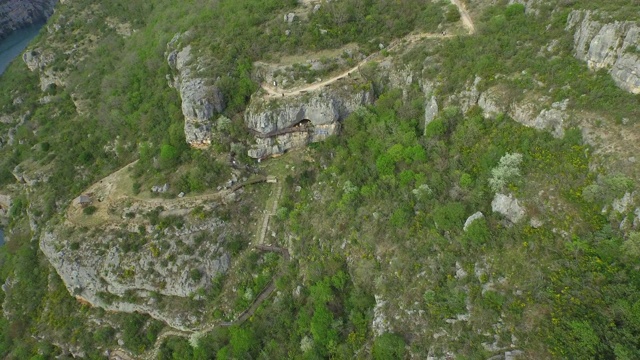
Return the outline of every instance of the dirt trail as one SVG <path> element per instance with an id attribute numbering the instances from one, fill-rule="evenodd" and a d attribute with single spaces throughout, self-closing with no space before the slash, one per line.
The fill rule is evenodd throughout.
<path id="1" fill-rule="evenodd" d="M 267 203 L 265 207 L 265 211 L 261 228 L 257 234 L 256 245 L 259 246 L 264 244 L 264 242 L 268 228 L 268 225 L 271 217 L 275 215 L 278 207 L 278 203 L 282 192 L 282 186 L 280 183 L 276 183 L 274 187 L 275 187 L 273 194 Z M 272 204 L 270 212 L 268 203 Z"/>
<path id="2" fill-rule="evenodd" d="M 370 55 L 355 66 L 326 80 L 298 88 L 294 90 L 289 90 L 279 89 L 264 82 L 261 86 L 266 92 L 268 97 L 286 97 L 298 95 L 302 93 L 311 92 L 340 80 L 358 70 L 364 65 L 369 62 L 375 57 L 379 56 L 382 53 L 378 52 Z M 410 34 L 401 39 L 393 41 L 385 50 L 390 51 L 402 44 L 411 43 L 425 39 L 432 39 L 437 38 L 441 39 L 453 37 L 451 34 L 422 33 Z M 463 25 L 468 31 L 469 35 L 474 34 L 476 30 L 473 21 L 465 7 L 460 0 L 450 0 L 459 10 Z"/>
<path id="3" fill-rule="evenodd" d="M 463 3 L 459 0 L 451 0 L 451 3 L 458 7 L 461 17 L 463 24 L 467 29 L 468 30 L 470 35 L 475 33 L 476 29 L 471 17 L 470 16 Z"/>
<path id="4" fill-rule="evenodd" d="M 264 221 L 261 227 L 258 227 L 256 236 L 259 240 L 254 244 L 254 249 L 264 252 L 276 252 L 281 254 L 285 262 L 290 262 L 290 256 L 289 251 L 285 248 L 263 244 L 268 222 L 271 216 L 275 215 L 283 188 L 281 182 L 275 182 L 273 194 L 269 200 L 265 203 L 265 210 Z M 256 297 L 250 306 L 246 309 L 233 320 L 229 322 L 217 322 L 211 323 L 200 330 L 196 333 L 205 333 L 211 331 L 215 328 L 220 326 L 225 327 L 241 324 L 250 318 L 257 310 L 260 306 L 276 289 L 276 279 L 282 275 L 282 269 Z M 145 354 L 140 357 L 151 360 L 157 358 L 160 347 L 165 339 L 170 336 L 182 337 L 189 338 L 194 332 L 187 332 L 169 328 L 161 333 L 156 340 L 154 347 Z"/>
<path id="5" fill-rule="evenodd" d="M 77 226 L 96 226 L 121 222 L 121 217 L 109 213 L 109 209 L 112 205 L 122 210 L 125 203 L 136 204 L 136 212 L 148 211 L 161 206 L 165 209 L 165 214 L 179 214 L 184 211 L 211 201 L 220 201 L 224 202 L 227 197 L 241 188 L 252 184 L 267 181 L 265 176 L 256 176 L 244 182 L 237 182 L 233 186 L 210 193 L 185 196 L 181 198 L 147 198 L 131 193 L 130 189 L 128 173 L 137 161 L 134 161 L 90 186 L 83 194 L 91 194 L 92 203 L 97 209 L 93 215 L 89 216 L 84 215 L 81 207 L 73 205 L 68 208 L 66 217 L 68 222 Z M 131 218 L 128 222 L 136 222 Z"/>
<path id="6" fill-rule="evenodd" d="M 211 323 L 207 326 L 196 332 L 186 332 L 177 330 L 170 328 L 162 332 L 157 338 L 153 348 L 141 356 L 141 358 L 151 360 L 157 359 L 161 345 L 166 338 L 170 336 L 189 338 L 192 334 L 197 333 L 204 334 L 211 331 L 217 327 L 227 327 L 242 323 L 249 319 L 257 310 L 262 304 L 276 289 L 276 279 L 282 275 L 282 269 L 279 275 L 278 273 L 259 294 L 254 300 L 250 307 L 245 310 L 233 320 L 229 322 L 219 322 Z M 283 258 L 286 262 L 290 261 L 290 255 L 287 249 L 273 246 L 256 245 L 255 249 L 266 252 L 277 252 L 282 254 Z"/>
<path id="7" fill-rule="evenodd" d="M 310 92 L 333 83 L 346 77 L 359 70 L 364 65 L 369 62 L 375 57 L 379 56 L 381 53 L 374 53 L 361 61 L 354 67 L 323 81 L 312 84 L 293 90 L 285 90 L 274 87 L 265 83 L 261 85 L 270 97 L 285 97 L 297 95 L 307 92 Z M 454 35 L 447 35 L 428 33 L 420 33 L 418 34 L 411 34 L 404 38 L 392 42 L 386 50 L 389 51 L 394 49 L 401 44 L 408 42 L 412 43 L 420 40 L 432 38 L 448 38 Z"/>

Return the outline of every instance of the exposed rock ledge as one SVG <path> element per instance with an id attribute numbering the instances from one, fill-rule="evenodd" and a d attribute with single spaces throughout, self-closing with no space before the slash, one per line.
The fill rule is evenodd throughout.
<path id="1" fill-rule="evenodd" d="M 524 208 L 519 204 L 517 199 L 511 194 L 507 195 L 499 193 L 496 193 L 494 198 L 491 204 L 493 213 L 494 211 L 504 216 L 510 222 L 514 224 L 518 222 L 523 219 L 526 213 Z"/>
<path id="2" fill-rule="evenodd" d="M 311 142 L 321 141 L 339 130 L 340 122 L 359 107 L 373 103 L 374 99 L 373 91 L 369 88 L 350 85 L 327 87 L 311 93 L 302 93 L 294 96 L 265 98 L 258 94 L 254 96 L 245 114 L 245 125 L 256 133 L 256 144 L 248 151 L 248 155 L 253 158 L 262 158 L 283 153 L 289 149 L 302 147 Z"/>
<path id="3" fill-rule="evenodd" d="M 63 281 L 69 292 L 80 300 L 110 311 L 133 312 L 145 313 L 168 324 L 174 328 L 184 330 L 196 329 L 201 324 L 202 310 L 188 306 L 189 299 L 211 283 L 215 277 L 228 271 L 231 259 L 229 254 L 218 241 L 206 241 L 197 246 L 194 239 L 198 234 L 225 227 L 223 223 L 216 219 L 188 225 L 179 230 L 164 229 L 163 235 L 149 233 L 154 228 L 149 226 L 147 235 L 138 234 L 137 229 L 100 228 L 89 234 L 74 233 L 63 226 L 51 231 L 44 232 L 40 239 L 40 248 Z M 132 240 L 144 243 L 137 250 L 125 249 Z M 194 248 L 192 255 L 179 248 L 181 244 Z M 171 301 L 172 306 L 167 306 L 158 301 L 161 296 Z M 167 256 L 172 256 L 174 260 L 166 261 Z M 184 305 L 174 306 L 185 301 Z M 194 277 L 194 270 L 199 275 Z"/>
<path id="4" fill-rule="evenodd" d="M 500 85 L 489 88 L 480 93 L 477 87 L 480 80 L 477 76 L 475 81 L 458 95 L 451 97 L 450 101 L 456 101 L 460 103 L 463 111 L 468 111 L 472 106 L 477 105 L 483 109 L 484 117 L 491 118 L 501 114 L 507 114 L 515 121 L 525 126 L 550 133 L 556 138 L 563 138 L 571 117 L 568 109 L 569 99 L 551 103 L 549 97 L 531 92 L 522 101 L 514 102 L 509 100 L 508 89 Z"/>
<path id="5" fill-rule="evenodd" d="M 168 54 L 167 59 L 169 65 L 176 73 L 170 85 L 177 89 L 182 101 L 182 110 L 185 120 L 185 134 L 186 140 L 192 147 L 205 148 L 211 145 L 212 137 L 213 117 L 224 110 L 225 106 L 223 95 L 218 87 L 212 84 L 212 80 L 201 77 L 198 73 L 202 70 L 197 59 L 193 59 L 191 45 L 180 48 L 183 35 L 177 34 L 167 45 Z"/>
<path id="6" fill-rule="evenodd" d="M 569 15 L 566 29 L 575 31 L 574 36 L 575 57 L 586 62 L 591 70 L 607 69 L 619 87 L 634 94 L 640 94 L 640 27 L 637 23 L 627 21 L 623 22 L 617 21 L 610 23 L 604 24 L 592 19 L 594 13 L 590 11 L 574 11 Z"/>
<path id="7" fill-rule="evenodd" d="M 54 85 L 60 87 L 65 87 L 66 85 L 64 78 L 66 78 L 66 74 L 63 72 L 57 72 L 49 67 L 55 60 L 55 56 L 51 51 L 43 50 L 38 48 L 24 53 L 22 59 L 30 70 L 39 73 L 41 91 L 46 91 L 50 86 Z"/>

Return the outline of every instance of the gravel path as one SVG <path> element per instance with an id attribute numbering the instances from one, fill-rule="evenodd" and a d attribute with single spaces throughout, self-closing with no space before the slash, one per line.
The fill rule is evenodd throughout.
<path id="1" fill-rule="evenodd" d="M 364 65 L 380 54 L 380 51 L 369 56 L 353 67 L 328 79 L 292 90 L 279 89 L 264 82 L 261 86 L 267 94 L 267 97 L 286 97 L 298 95 L 303 93 L 310 92 L 331 84 L 348 76 L 357 71 Z M 424 39 L 428 39 L 441 38 L 439 39 L 454 37 L 450 34 L 422 33 L 411 34 L 401 39 L 392 42 L 385 50 L 389 51 L 402 44 L 411 43 Z M 468 31 L 470 36 L 475 33 L 475 26 L 465 6 L 458 0 L 450 0 L 452 4 L 458 7 L 463 25 Z"/>

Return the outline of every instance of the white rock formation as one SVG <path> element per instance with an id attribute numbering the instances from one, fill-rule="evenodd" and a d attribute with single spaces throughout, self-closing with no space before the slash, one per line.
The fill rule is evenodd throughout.
<path id="1" fill-rule="evenodd" d="M 182 101 L 181 109 L 185 120 L 185 134 L 186 140 L 192 147 L 205 148 L 211 145 L 213 133 L 213 117 L 224 110 L 225 106 L 223 95 L 218 87 L 212 84 L 212 80 L 204 78 L 199 74 L 198 61 L 192 55 L 192 47 L 188 45 L 178 50 L 182 37 L 179 33 L 167 45 L 169 53 L 167 59 L 170 67 L 176 72 L 171 85 L 178 90 Z"/>
<path id="2" fill-rule="evenodd" d="M 613 21 L 609 23 L 603 23 L 594 19 L 595 12 L 588 11 L 572 11 L 568 18 L 566 29 L 574 32 L 574 42 L 575 56 L 579 59 L 587 62 L 589 68 L 594 70 L 603 69 L 608 70 L 614 80 L 619 87 L 634 94 L 640 94 L 640 56 L 638 52 L 640 48 L 640 25 L 636 22 L 622 21 Z"/>
<path id="3" fill-rule="evenodd" d="M 467 218 L 464 224 L 463 230 L 466 232 L 469 226 L 476 220 L 484 218 L 484 216 L 482 212 L 478 211 Z"/>
<path id="4" fill-rule="evenodd" d="M 519 205 L 518 200 L 514 198 L 512 194 L 506 195 L 497 192 L 491 204 L 493 213 L 494 212 L 500 213 L 502 215 L 512 223 L 516 223 L 523 219 L 525 215 L 525 209 Z"/>

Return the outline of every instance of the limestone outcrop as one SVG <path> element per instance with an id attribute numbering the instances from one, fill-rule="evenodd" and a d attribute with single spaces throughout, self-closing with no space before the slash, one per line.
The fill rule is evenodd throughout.
<path id="1" fill-rule="evenodd" d="M 256 145 L 247 153 L 250 157 L 261 158 L 284 153 L 287 149 L 301 147 L 311 142 L 322 141 L 327 137 L 336 133 L 340 127 L 340 122 L 359 107 L 372 103 L 374 99 L 373 91 L 369 88 L 359 88 L 348 85 L 338 86 L 328 87 L 312 92 L 283 97 L 264 97 L 259 94 L 255 95 L 245 113 L 245 125 L 256 134 Z"/>
<path id="2" fill-rule="evenodd" d="M 38 23 L 45 22 L 53 13 L 53 9 L 58 0 L 8 0 L 0 2 L 0 39 L 4 38 L 16 30 L 22 28 Z"/>
<path id="3" fill-rule="evenodd" d="M 480 219 L 484 218 L 484 214 L 482 212 L 478 211 L 467 218 L 464 224 L 463 230 L 466 232 L 473 222 Z"/>
<path id="4" fill-rule="evenodd" d="M 55 59 L 54 54 L 48 51 L 46 52 L 39 48 L 24 52 L 22 58 L 27 66 L 31 71 L 42 70 L 48 65 L 52 63 Z"/>
<path id="5" fill-rule="evenodd" d="M 556 138 L 560 138 L 564 137 L 564 129 L 569 116 L 566 111 L 567 110 L 568 100 L 552 103 L 549 109 L 541 109 L 538 114 L 535 106 L 529 102 L 524 102 L 512 105 L 509 111 L 509 115 L 518 122 L 526 126 L 541 130 L 548 131 Z"/>
<path id="6" fill-rule="evenodd" d="M 608 23 L 604 23 L 595 19 L 596 13 L 589 11 L 572 11 L 568 18 L 566 29 L 574 32 L 574 48 L 576 58 L 587 62 L 590 69 L 595 70 L 606 69 L 620 88 L 635 94 L 640 94 L 640 26 L 637 22 L 623 21 L 616 21 Z"/>
<path id="7" fill-rule="evenodd" d="M 182 102 L 182 112 L 185 119 L 185 134 L 186 140 L 192 147 L 205 148 L 211 145 L 213 133 L 213 117 L 223 111 L 225 107 L 223 94 L 213 81 L 200 75 L 202 70 L 197 59 L 192 55 L 192 47 L 189 45 L 182 47 L 181 42 L 183 35 L 178 34 L 167 45 L 168 51 L 167 60 L 170 66 L 176 72 L 170 81 L 170 85 L 179 91 Z"/>
<path id="8" fill-rule="evenodd" d="M 499 114 L 506 114 L 522 125 L 551 133 L 556 138 L 560 138 L 564 137 L 565 129 L 569 126 L 570 112 L 568 109 L 569 103 L 568 99 L 552 103 L 549 97 L 538 94 L 531 93 L 523 99 L 517 102 L 511 102 L 509 99 L 508 90 L 500 86 L 495 86 L 487 89 L 478 96 L 477 105 L 482 108 L 484 116 L 488 118 L 496 117 Z"/>
<path id="9" fill-rule="evenodd" d="M 180 299 L 186 300 L 207 288 L 217 276 L 225 274 L 230 266 L 230 254 L 223 248 L 224 236 L 205 241 L 197 240 L 198 236 L 215 232 L 224 232 L 225 224 L 214 218 L 194 223 L 189 223 L 179 229 L 175 228 L 159 229 L 147 226 L 148 231 L 141 232 L 134 226 L 125 229 L 101 228 L 89 234 L 80 235 L 63 227 L 44 232 L 40 239 L 40 248 L 62 279 L 70 293 L 80 299 L 107 310 L 130 312 L 143 312 L 163 321 L 175 328 L 186 330 L 197 327 L 200 320 L 197 312 L 187 307 L 180 309 L 163 306 L 157 299 L 162 298 L 171 299 L 175 303 Z"/>
<path id="10" fill-rule="evenodd" d="M 519 204 L 517 199 L 511 194 L 507 195 L 499 193 L 496 193 L 494 198 L 491 204 L 492 211 L 499 213 L 512 223 L 516 223 L 523 219 L 525 215 L 525 209 Z"/>
<path id="11" fill-rule="evenodd" d="M 64 72 L 57 72 L 48 65 L 52 64 L 55 60 L 55 55 L 49 50 L 43 50 L 39 48 L 24 53 L 22 59 L 30 70 L 39 73 L 40 81 L 40 87 L 43 92 L 53 85 L 63 87 L 66 85 L 64 78 L 67 76 Z"/>

